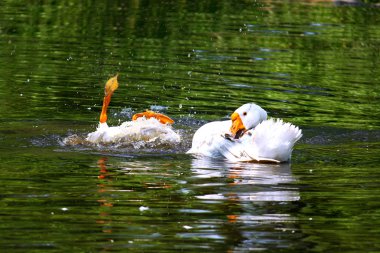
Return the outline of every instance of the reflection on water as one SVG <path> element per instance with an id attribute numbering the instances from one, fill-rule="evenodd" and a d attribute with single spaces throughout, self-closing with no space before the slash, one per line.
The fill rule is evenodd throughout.
<path id="1" fill-rule="evenodd" d="M 277 225 L 283 231 L 294 231 L 294 225 L 296 218 L 289 213 L 283 213 L 279 210 L 271 210 L 274 204 L 278 203 L 283 206 L 300 200 L 300 195 L 297 188 L 293 184 L 296 180 L 292 175 L 289 163 L 281 164 L 231 163 L 204 158 L 192 159 L 192 165 L 191 169 L 195 178 L 199 179 L 195 187 L 203 194 L 196 194 L 196 198 L 206 206 L 210 206 L 211 211 L 213 205 L 217 203 L 223 202 L 226 209 L 226 219 L 229 229 L 240 238 L 240 242 L 236 241 L 234 246 L 230 250 L 236 250 L 248 248 L 266 249 L 269 239 L 265 236 L 260 236 L 259 231 L 264 224 Z M 282 244 L 282 240 L 277 240 L 277 244 Z M 208 223 L 206 218 L 202 223 Z M 249 227 L 249 229 L 244 229 L 244 227 Z"/>
<path id="2" fill-rule="evenodd" d="M 264 249 L 273 245 L 287 243 L 284 239 L 274 238 L 270 235 L 260 232 L 266 226 L 278 226 L 278 233 L 294 233 L 297 220 L 291 213 L 286 212 L 288 205 L 293 206 L 300 198 L 297 187 L 293 184 L 295 180 L 290 171 L 290 164 L 279 164 L 281 165 L 244 163 L 234 164 L 215 160 L 193 159 L 188 160 L 191 170 L 185 171 L 178 167 L 178 162 L 171 160 L 158 164 L 153 160 L 136 160 L 122 161 L 101 157 L 97 162 L 98 169 L 97 200 L 99 207 L 95 218 L 95 222 L 104 236 L 102 241 L 107 244 L 102 244 L 103 249 L 116 249 L 123 245 L 130 250 L 148 247 L 153 244 L 159 244 L 171 240 L 176 243 L 176 249 L 188 249 L 188 244 L 197 243 L 193 246 L 193 250 L 205 248 L 231 250 L 237 250 L 247 248 L 260 248 Z M 272 209 L 278 204 L 277 210 Z"/>
<path id="3" fill-rule="evenodd" d="M 101 231 L 107 235 L 107 240 L 113 244 L 114 240 L 111 235 L 113 233 L 112 226 L 112 220 L 111 209 L 113 206 L 113 202 L 112 204 L 113 199 L 111 197 L 107 196 L 107 192 L 112 191 L 112 186 L 110 187 L 107 185 L 112 185 L 112 180 L 107 169 L 106 163 L 108 159 L 105 157 L 103 157 L 98 160 L 99 171 L 99 175 L 98 177 L 100 181 L 98 185 L 98 194 L 100 195 L 100 199 L 97 200 L 101 208 L 99 214 L 99 219 L 96 220 L 96 224 L 101 225 Z"/>
<path id="4" fill-rule="evenodd" d="M 300 197 L 297 191 L 291 187 L 288 188 L 280 185 L 295 182 L 295 180 L 291 173 L 290 163 L 272 164 L 248 163 L 241 163 L 229 164 L 223 161 L 217 161 L 205 158 L 193 159 L 192 166 L 192 170 L 196 177 L 207 179 L 210 179 L 214 177 L 223 178 L 228 177 L 226 178 L 233 180 L 228 184 L 238 190 L 248 185 L 256 191 L 250 193 L 244 192 L 244 194 L 240 195 L 236 192 L 236 196 L 239 200 L 246 201 L 297 201 Z M 203 195 L 196 198 L 208 200 L 226 198 L 220 193 Z"/>

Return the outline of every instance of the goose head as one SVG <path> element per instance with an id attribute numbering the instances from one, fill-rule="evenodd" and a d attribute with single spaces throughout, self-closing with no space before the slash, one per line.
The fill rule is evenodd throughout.
<path id="1" fill-rule="evenodd" d="M 241 137 L 246 131 L 251 129 L 257 126 L 258 124 L 267 119 L 267 112 L 259 106 L 253 103 L 247 103 L 238 108 L 231 116 L 232 124 L 230 130 L 234 138 L 237 139 Z"/>

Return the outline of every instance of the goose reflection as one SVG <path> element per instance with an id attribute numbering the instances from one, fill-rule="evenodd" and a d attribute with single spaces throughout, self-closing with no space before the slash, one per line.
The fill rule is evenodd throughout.
<path id="1" fill-rule="evenodd" d="M 112 199 L 107 197 L 108 193 L 107 192 L 111 190 L 108 185 L 112 182 L 112 178 L 109 173 L 107 169 L 107 163 L 108 157 L 103 157 L 98 160 L 97 164 L 99 168 L 99 173 L 98 177 L 99 181 L 98 185 L 98 192 L 100 197 L 97 201 L 101 208 L 99 214 L 99 219 L 96 220 L 96 223 L 102 226 L 102 232 L 110 236 L 113 232 L 112 227 L 112 219 L 110 214 L 113 204 Z M 113 242 L 113 238 L 108 238 L 107 241 Z"/>
<path id="2" fill-rule="evenodd" d="M 200 158 L 192 160 L 192 170 L 194 177 L 205 178 L 219 178 L 226 177 L 230 179 L 229 186 L 252 186 L 254 190 L 249 192 L 241 191 L 242 187 L 235 189 L 242 192 L 237 194 L 240 200 L 249 201 L 297 201 L 300 199 L 299 192 L 291 186 L 287 185 L 296 181 L 291 172 L 291 167 L 290 163 L 273 164 L 257 163 L 231 163 L 224 161 L 216 161 L 215 159 Z M 198 196 L 199 199 L 225 198 L 224 193 L 217 193 Z"/>
<path id="3" fill-rule="evenodd" d="M 289 210 L 297 207 L 300 200 L 300 194 L 295 184 L 296 178 L 291 174 L 291 163 L 273 164 L 247 163 L 231 163 L 224 161 L 217 161 L 213 159 L 198 158 L 193 160 L 191 165 L 192 169 L 193 177 L 198 178 L 197 182 L 198 188 L 196 198 L 213 209 L 218 208 L 212 211 L 222 213 L 226 216 L 218 229 L 214 231 L 220 235 L 230 247 L 228 251 L 239 251 L 240 249 L 255 248 L 265 249 L 271 243 L 278 245 L 285 243 L 280 237 L 276 236 L 277 239 L 267 239 L 277 234 L 286 233 L 295 233 L 297 222 L 296 218 L 289 214 Z M 270 233 L 268 227 L 275 228 Z M 201 221 L 201 223 L 209 223 L 206 221 Z M 268 231 L 264 234 L 262 231 Z"/>

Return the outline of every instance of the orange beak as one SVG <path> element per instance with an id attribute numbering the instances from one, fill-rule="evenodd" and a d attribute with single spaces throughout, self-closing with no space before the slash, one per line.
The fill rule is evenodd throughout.
<path id="1" fill-rule="evenodd" d="M 230 130 L 234 138 L 237 139 L 241 137 L 244 133 L 246 130 L 246 129 L 243 123 L 239 114 L 235 112 L 231 115 L 232 125 L 230 129 Z"/>
<path id="2" fill-rule="evenodd" d="M 147 110 L 146 112 L 138 113 L 133 115 L 132 119 L 134 122 L 137 118 L 144 117 L 147 119 L 152 118 L 156 118 L 160 123 L 165 124 L 173 124 L 174 122 L 172 119 L 167 116 L 163 114 L 162 114 Z"/>
<path id="3" fill-rule="evenodd" d="M 111 97 L 113 93 L 118 87 L 118 82 L 117 77 L 118 79 L 118 73 L 117 75 L 113 77 L 108 80 L 105 86 L 105 95 L 103 101 L 102 111 L 100 117 L 100 123 L 105 123 L 107 120 L 107 109 L 109 104 L 111 100 Z"/>

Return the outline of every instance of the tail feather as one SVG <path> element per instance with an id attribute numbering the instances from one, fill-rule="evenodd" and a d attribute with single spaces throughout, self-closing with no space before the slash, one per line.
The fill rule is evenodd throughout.
<path id="1" fill-rule="evenodd" d="M 253 130 L 251 130 L 252 135 L 244 135 L 241 139 L 225 141 L 218 149 L 221 154 L 229 160 L 234 161 L 248 161 L 271 162 L 284 162 L 290 160 L 292 151 L 295 143 L 302 137 L 302 132 L 298 127 L 288 123 L 283 122 L 281 119 L 270 119 L 262 122 Z"/>
<path id="2" fill-rule="evenodd" d="M 286 161 L 290 159 L 291 155 L 294 145 L 302 136 L 302 131 L 296 126 L 289 123 L 285 123 L 280 119 L 270 119 L 265 121 L 264 121 L 255 128 L 253 132 L 253 144 L 256 148 L 259 157 L 273 159 L 281 161 Z"/>

